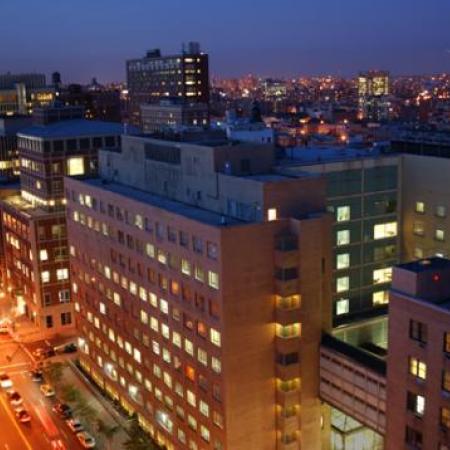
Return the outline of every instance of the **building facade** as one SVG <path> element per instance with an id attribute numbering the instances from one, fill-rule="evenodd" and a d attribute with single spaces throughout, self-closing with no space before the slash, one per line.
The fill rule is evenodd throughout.
<path id="1" fill-rule="evenodd" d="M 423 156 L 404 154 L 402 158 L 404 186 L 402 190 L 402 258 L 405 262 L 434 256 L 449 257 L 450 253 L 450 224 L 448 219 L 450 212 L 450 191 L 447 180 L 450 167 L 450 159 L 432 156 Z"/>
<path id="2" fill-rule="evenodd" d="M 0 179 L 4 182 L 10 182 L 18 179 L 19 171 L 19 162 L 17 140 L 17 132 L 21 129 L 31 125 L 31 118 L 24 116 L 4 116 L 0 118 Z"/>
<path id="3" fill-rule="evenodd" d="M 450 446 L 450 312 L 449 308 L 450 290 L 450 261 L 442 258 L 431 258 L 401 265 L 394 270 L 389 316 L 389 339 L 387 385 L 387 421 L 386 450 L 416 449 L 425 450 L 447 450 Z"/>
<path id="4" fill-rule="evenodd" d="M 271 174 L 273 147 L 250 144 L 173 142 L 131 136 L 123 137 L 121 152 L 100 151 L 100 179 L 84 180 L 66 179 L 67 214 L 77 327 L 80 334 L 81 363 L 100 387 L 130 413 L 137 413 L 141 426 L 169 449 L 293 450 L 303 448 L 320 449 L 325 442 L 321 429 L 327 426 L 327 414 L 318 397 L 318 349 L 322 331 L 330 328 L 331 218 L 325 211 L 325 187 L 323 178 L 312 176 L 294 178 Z"/>
<path id="5" fill-rule="evenodd" d="M 206 128 L 209 126 L 209 108 L 207 104 L 199 103 L 186 103 L 175 100 L 162 100 L 157 104 L 145 104 L 141 105 L 141 111 L 142 129 L 144 133 L 149 133 L 160 132 L 169 129 L 179 129 L 183 127 L 192 127 L 196 126 Z"/>
<path id="6" fill-rule="evenodd" d="M 131 123 L 137 126 L 141 124 L 140 112 L 140 105 L 147 103 L 157 103 L 161 98 L 173 97 L 188 103 L 209 103 L 209 74 L 208 55 L 201 52 L 198 43 L 191 43 L 181 54 L 170 56 L 162 56 L 159 49 L 148 51 L 146 57 L 127 61 L 127 82 L 129 94 L 129 116 Z"/>
<path id="7" fill-rule="evenodd" d="M 73 327 L 72 306 L 70 299 L 70 281 L 65 212 L 65 201 L 63 183 L 63 176 L 91 176 L 97 173 L 97 151 L 100 146 L 118 147 L 121 125 L 75 119 L 73 109 L 58 108 L 60 121 L 54 122 L 54 110 L 48 110 L 47 123 L 41 123 L 22 130 L 18 135 L 18 141 L 20 164 L 20 192 L 2 198 L 0 206 L 2 217 L 2 228 L 6 279 L 5 283 L 15 305 L 17 315 L 26 315 L 38 327 L 49 334 L 67 331 Z M 39 118 L 45 122 L 45 111 L 40 111 Z M 67 111 L 67 116 L 65 121 L 63 109 Z"/>
<path id="8" fill-rule="evenodd" d="M 333 250 L 333 277 L 332 281 L 333 315 L 335 325 L 356 321 L 366 316 L 386 313 L 386 309 L 393 265 L 399 262 L 400 252 L 399 229 L 400 203 L 400 176 L 399 157 L 390 155 L 372 154 L 366 151 L 344 150 L 311 150 L 305 149 L 299 151 L 279 169 L 283 173 L 293 175 L 305 172 L 324 176 L 327 181 L 327 208 L 335 217 L 332 234 Z"/>
<path id="9" fill-rule="evenodd" d="M 390 88 L 389 73 L 384 71 L 368 71 L 370 72 L 360 73 L 358 80 L 358 95 L 359 117 L 371 121 L 384 121 L 389 119 L 391 106 L 389 100 Z"/>

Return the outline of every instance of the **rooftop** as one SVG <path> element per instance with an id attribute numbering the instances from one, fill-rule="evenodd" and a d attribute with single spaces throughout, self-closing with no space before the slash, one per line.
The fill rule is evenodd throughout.
<path id="1" fill-rule="evenodd" d="M 119 135 L 123 134 L 124 130 L 123 124 L 117 123 L 91 120 L 77 119 L 75 120 L 64 120 L 47 125 L 35 125 L 21 130 L 18 136 L 23 137 L 33 137 L 54 139 L 59 138 L 65 138 L 86 137 L 112 135 Z M 128 132 L 133 131 L 128 128 Z"/>
<path id="2" fill-rule="evenodd" d="M 131 199 L 140 202 L 183 216 L 189 219 L 203 223 L 207 225 L 216 226 L 243 225 L 247 223 L 243 221 L 195 206 L 169 199 L 164 197 L 139 190 L 138 189 L 113 182 L 110 182 L 100 178 L 92 178 L 81 181 L 90 186 L 108 191 Z"/>
<path id="3" fill-rule="evenodd" d="M 377 158 L 392 155 L 392 153 L 388 154 L 384 152 L 382 148 L 378 147 L 366 148 L 356 148 L 344 147 L 340 148 L 334 147 L 329 148 L 315 147 L 298 147 L 286 150 L 287 156 L 281 162 L 282 165 L 309 165 L 353 160 L 358 159 Z"/>
<path id="4" fill-rule="evenodd" d="M 445 258 L 433 257 L 432 258 L 424 259 L 410 262 L 403 264 L 398 265 L 399 268 L 417 273 L 421 273 L 421 272 L 441 270 L 450 269 L 450 260 Z"/>

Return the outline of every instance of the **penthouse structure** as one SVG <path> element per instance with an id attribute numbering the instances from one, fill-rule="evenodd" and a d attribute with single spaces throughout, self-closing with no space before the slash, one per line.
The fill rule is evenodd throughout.
<path id="1" fill-rule="evenodd" d="M 445 450 L 450 448 L 450 318 L 450 261 L 442 258 L 431 258 L 401 265 L 394 270 L 389 316 L 389 340 L 387 382 L 387 395 L 388 403 L 386 411 L 387 419 L 386 450 L 413 449 L 429 450 L 434 449 Z"/>
<path id="2" fill-rule="evenodd" d="M 20 191 L 2 197 L 0 204 L 6 278 L 4 282 L 15 306 L 17 315 L 26 315 L 42 332 L 43 336 L 66 331 L 73 327 L 65 211 L 63 176 L 93 176 L 97 171 L 97 152 L 99 147 L 118 147 L 121 125 L 76 119 L 82 115 L 81 109 L 59 107 L 37 112 L 37 124 L 18 132 L 18 143 L 20 163 Z"/>
<path id="3" fill-rule="evenodd" d="M 321 176 L 288 177 L 272 173 L 274 150 L 271 145 L 237 144 L 222 140 L 173 141 L 134 136 L 123 136 L 121 149 L 100 150 L 100 178 L 86 180 L 66 179 L 67 214 L 73 289 L 82 365 L 100 387 L 130 413 L 137 413 L 141 426 L 169 449 L 294 450 L 327 448 L 322 430 L 328 427 L 328 416 L 318 397 L 318 350 L 322 331 L 330 328 L 331 218 L 325 209 L 325 184 Z"/>
<path id="4" fill-rule="evenodd" d="M 127 82 L 129 93 L 129 110 L 131 123 L 141 126 L 141 116 L 140 105 L 148 103 L 157 103 L 162 99 L 170 97 L 176 98 L 185 103 L 199 103 L 209 105 L 209 74 L 208 55 L 201 52 L 199 44 L 192 42 L 179 55 L 162 56 L 159 49 L 149 50 L 144 58 L 134 59 L 127 61 Z"/>

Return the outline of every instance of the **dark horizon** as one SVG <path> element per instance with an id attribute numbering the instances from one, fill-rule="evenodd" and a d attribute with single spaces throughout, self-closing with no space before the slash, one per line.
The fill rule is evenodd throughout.
<path id="1" fill-rule="evenodd" d="M 99 0 L 93 4 L 85 0 L 78 0 L 77 7 L 48 0 L 35 4 L 29 1 L 6 4 L 1 6 L 2 15 L 7 18 L 2 25 L 4 42 L 9 43 L 0 49 L 0 72 L 42 72 L 47 74 L 59 70 L 65 83 L 75 82 L 88 83 L 94 76 L 102 83 L 125 80 L 125 60 L 143 56 L 148 48 L 160 47 L 163 54 L 179 53 L 183 42 L 198 41 L 210 56 L 210 71 L 213 77 L 228 78 L 252 73 L 257 75 L 288 78 L 302 76 L 332 75 L 354 77 L 359 71 L 375 68 L 388 70 L 394 75 L 436 74 L 450 72 L 450 32 L 448 26 L 450 3 L 445 0 L 414 1 L 396 0 L 394 4 L 387 0 L 379 0 L 376 5 L 364 4 L 356 0 L 347 0 L 343 6 L 334 0 L 323 0 L 320 5 L 310 3 L 302 4 L 294 0 L 281 0 L 276 4 L 262 0 L 256 6 L 248 0 L 237 2 L 231 0 L 224 6 L 213 5 L 205 0 L 193 0 L 188 7 L 180 0 L 172 1 L 169 8 L 162 0 L 154 0 L 151 5 L 134 0 L 125 3 L 118 0 Z"/>

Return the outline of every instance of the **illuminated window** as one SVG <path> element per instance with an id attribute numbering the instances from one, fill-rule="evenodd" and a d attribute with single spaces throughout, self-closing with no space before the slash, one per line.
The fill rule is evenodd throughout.
<path id="1" fill-rule="evenodd" d="M 418 259 L 422 259 L 424 257 L 424 253 L 422 248 L 416 247 L 414 250 L 414 257 Z"/>
<path id="2" fill-rule="evenodd" d="M 153 258 L 155 257 L 155 248 L 153 244 L 147 243 L 146 244 L 146 253 L 148 257 Z"/>
<path id="3" fill-rule="evenodd" d="M 194 354 L 194 347 L 192 341 L 188 340 L 190 339 L 185 339 L 184 346 L 185 350 L 189 355 L 193 356 Z"/>
<path id="4" fill-rule="evenodd" d="M 195 279 L 201 282 L 204 282 L 205 278 L 205 274 L 203 268 L 199 267 L 201 266 L 196 265 L 195 268 Z"/>
<path id="5" fill-rule="evenodd" d="M 138 349 L 134 348 L 133 351 L 133 358 L 139 363 L 141 363 L 141 353 Z"/>
<path id="6" fill-rule="evenodd" d="M 390 222 L 388 223 L 378 224 L 374 226 L 374 240 L 389 238 L 397 236 L 397 222 Z"/>
<path id="7" fill-rule="evenodd" d="M 160 301 L 160 308 L 161 312 L 167 315 L 169 312 L 169 306 L 167 301 L 161 298 Z"/>
<path id="8" fill-rule="evenodd" d="M 450 429 L 450 408 L 442 407 L 441 410 L 441 415 L 440 422 L 442 426 L 448 429 Z"/>
<path id="9" fill-rule="evenodd" d="M 347 276 L 343 277 L 338 277 L 336 280 L 336 292 L 341 292 L 348 291 L 350 286 L 350 278 Z"/>
<path id="10" fill-rule="evenodd" d="M 48 253 L 46 249 L 42 249 L 41 251 L 40 249 L 39 255 L 40 261 L 47 261 L 48 259 Z"/>
<path id="11" fill-rule="evenodd" d="M 221 346 L 221 333 L 213 328 L 211 328 L 210 331 L 210 341 L 215 345 L 219 347 Z"/>
<path id="12" fill-rule="evenodd" d="M 336 218 L 337 222 L 342 222 L 351 220 L 350 219 L 350 206 L 341 206 L 336 208 Z"/>
<path id="13" fill-rule="evenodd" d="M 219 374 L 221 373 L 221 362 L 218 358 L 214 357 L 212 357 L 211 360 L 211 367 L 215 373 Z"/>
<path id="14" fill-rule="evenodd" d="M 450 371 L 444 370 L 442 376 L 442 389 L 446 392 L 450 392 Z M 425 369 L 426 371 L 426 367 L 425 365 Z"/>
<path id="15" fill-rule="evenodd" d="M 341 231 L 337 231 L 336 238 L 336 242 L 337 246 L 341 246 L 350 244 L 350 230 L 339 230 Z"/>
<path id="16" fill-rule="evenodd" d="M 70 176 L 82 175 L 85 173 L 84 166 L 84 161 L 83 157 L 72 157 L 67 160 L 67 174 Z"/>
<path id="17" fill-rule="evenodd" d="M 100 302 L 99 305 L 99 310 L 101 314 L 105 315 L 106 313 L 106 307 L 104 303 Z"/>
<path id="18" fill-rule="evenodd" d="M 349 311 L 349 299 L 345 298 L 342 298 L 336 301 L 336 315 L 340 315 L 347 314 Z"/>
<path id="19" fill-rule="evenodd" d="M 208 271 L 208 282 L 209 286 L 215 289 L 219 289 L 219 276 L 216 272 L 210 271 Z"/>
<path id="20" fill-rule="evenodd" d="M 379 305 L 383 305 L 388 304 L 389 300 L 389 292 L 385 290 L 381 291 L 373 292 L 372 297 L 372 302 L 374 306 Z"/>
<path id="21" fill-rule="evenodd" d="M 43 283 L 46 283 L 50 281 L 50 272 L 48 271 L 45 271 L 41 272 L 41 279 Z"/>
<path id="22" fill-rule="evenodd" d="M 191 265 L 189 261 L 185 259 L 182 259 L 181 262 L 181 270 L 183 274 L 190 276 L 191 274 Z"/>
<path id="23" fill-rule="evenodd" d="M 440 241 L 444 241 L 445 239 L 445 234 L 444 230 L 440 229 L 436 229 L 435 232 L 435 239 Z"/>
<path id="24" fill-rule="evenodd" d="M 61 269 L 57 269 L 56 273 L 57 275 L 57 279 L 60 280 L 65 280 L 69 278 L 69 271 L 67 268 L 63 268 Z"/>
<path id="25" fill-rule="evenodd" d="M 410 357 L 409 360 L 409 373 L 414 376 L 423 380 L 427 379 L 426 378 L 426 374 L 427 368 L 426 363 L 414 357 Z"/>
<path id="26" fill-rule="evenodd" d="M 281 338 L 286 338 L 284 339 L 300 337 L 301 333 L 301 324 L 299 323 L 295 323 L 288 325 L 282 325 L 277 323 L 276 326 L 276 335 Z"/>
<path id="27" fill-rule="evenodd" d="M 423 396 L 409 392 L 407 394 L 407 406 L 408 410 L 419 416 L 423 416 L 423 415 L 425 411 L 425 399 Z"/>
<path id="28" fill-rule="evenodd" d="M 200 434 L 203 440 L 204 440 L 207 442 L 211 441 L 210 440 L 210 432 L 208 428 L 207 428 L 203 425 L 201 425 L 200 428 Z"/>
<path id="29" fill-rule="evenodd" d="M 348 253 L 344 253 L 346 254 L 338 254 L 336 257 L 336 265 L 337 269 L 344 269 L 349 267 L 350 265 L 350 254 Z"/>
<path id="30" fill-rule="evenodd" d="M 273 221 L 277 220 L 277 209 L 275 208 L 270 208 L 269 210 L 268 208 L 267 215 L 268 221 Z"/>
<path id="31" fill-rule="evenodd" d="M 418 201 L 415 205 L 415 210 L 417 213 L 421 213 L 421 214 L 425 213 L 425 203 L 423 202 Z"/>
<path id="32" fill-rule="evenodd" d="M 373 271 L 373 280 L 374 284 L 378 284 L 391 282 L 392 280 L 392 267 L 388 267 L 390 268 L 386 268 L 378 269 Z"/>

